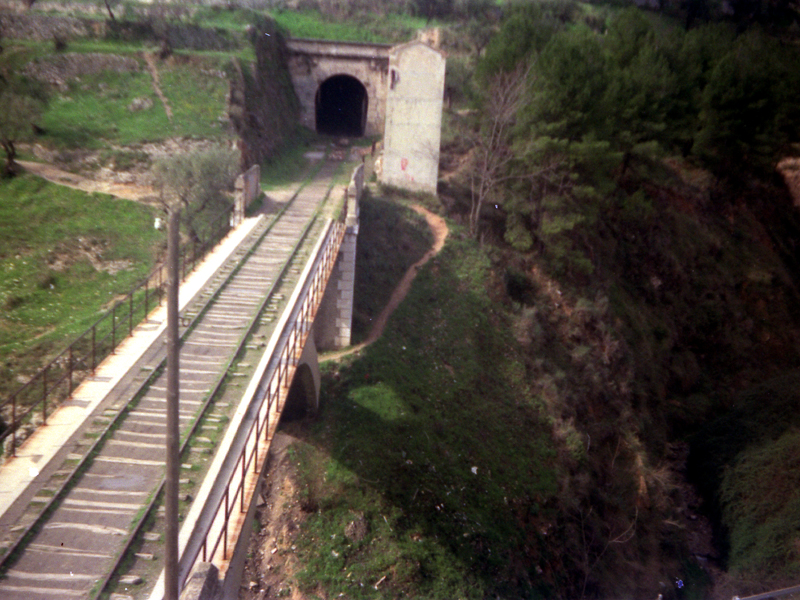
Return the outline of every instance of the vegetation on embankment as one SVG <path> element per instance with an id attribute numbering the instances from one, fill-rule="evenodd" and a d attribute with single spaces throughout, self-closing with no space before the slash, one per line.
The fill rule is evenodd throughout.
<path id="1" fill-rule="evenodd" d="M 369 224 L 370 229 L 363 243 L 357 244 L 357 264 L 355 288 L 360 291 L 354 298 L 353 333 L 353 343 L 358 344 L 366 338 L 372 326 L 372 321 L 388 303 L 394 289 L 409 267 L 422 257 L 432 243 L 432 233 L 412 216 L 410 209 L 401 207 L 391 199 L 380 195 L 374 197 L 368 188 L 360 208 L 360 220 Z M 397 189 L 393 194 L 402 195 Z"/>
<path id="2" fill-rule="evenodd" d="M 683 512 L 676 485 L 683 477 L 675 452 L 689 443 L 688 468 L 704 495 L 705 509 L 717 526 L 716 557 L 729 572 L 716 583 L 720 595 L 766 590 L 791 583 L 798 570 L 796 496 L 770 494 L 771 482 L 754 478 L 755 471 L 778 472 L 797 421 L 785 418 L 773 429 L 763 430 L 759 404 L 745 400 L 765 385 L 772 406 L 793 407 L 794 397 L 780 381 L 797 366 L 800 355 L 800 299 L 796 253 L 800 218 L 775 168 L 782 156 L 797 154 L 800 116 L 796 109 L 798 50 L 760 27 L 705 24 L 686 31 L 670 29 L 637 9 L 627 8 L 599 27 L 576 18 L 573 27 L 563 26 L 562 13 L 542 5 L 512 11 L 478 67 L 479 111 L 473 123 L 463 119 L 452 150 L 472 138 L 471 179 L 452 177 L 447 190 L 449 209 L 469 223 L 471 233 L 505 249 L 511 296 L 520 304 L 522 326 L 531 340 L 528 375 L 534 382 L 562 370 L 568 382 L 587 368 L 596 382 L 560 405 L 549 403 L 552 413 L 592 440 L 592 451 L 578 472 L 596 483 L 595 490 L 575 488 L 583 514 L 598 515 L 593 536 L 609 546 L 589 577 L 596 597 L 621 593 L 614 577 L 631 560 L 651 574 L 672 557 L 689 556 L 689 525 L 669 515 Z M 565 297 L 575 298 L 597 321 L 579 335 L 598 340 L 604 360 L 591 361 L 591 343 L 548 365 L 538 338 L 553 331 L 541 323 L 542 304 L 530 293 L 540 287 L 541 272 L 557 280 Z M 636 511 L 635 539 L 655 550 L 651 556 L 630 554 L 617 540 L 612 523 L 624 508 Z M 613 499 L 603 489 L 611 482 L 639 491 Z M 620 470 L 619 452 L 627 452 L 632 468 Z M 639 593 L 658 593 L 643 576 Z M 678 523 L 672 533 L 663 523 Z"/>
<path id="3" fill-rule="evenodd" d="M 0 93 L 36 98 L 36 109 L 0 116 L 0 138 L 14 143 L 18 157 L 48 161 L 92 179 L 137 187 L 151 202 L 156 198 L 152 166 L 165 156 L 198 148 L 229 148 L 239 133 L 245 138 L 246 160 L 267 161 L 296 130 L 296 113 L 278 35 L 249 40 L 242 31 L 239 41 L 249 52 L 219 54 L 187 51 L 187 46 L 214 47 L 214 32 L 183 28 L 182 18 L 163 18 L 165 47 L 152 46 L 158 23 L 121 20 L 101 27 L 70 30 L 72 34 L 57 35 L 72 20 L 33 13 L 21 15 L 3 14 L 3 48 L 0 57 Z M 0 361 L 0 398 L 5 399 L 111 305 L 110 300 L 131 290 L 153 266 L 163 248 L 163 233 L 153 229 L 154 216 L 163 215 L 161 208 L 84 194 L 27 176 L 0 180 L 0 257 L 4 273 L 0 272 Z M 243 10 L 247 23 L 259 25 L 253 36 L 276 29 L 268 19 Z M 264 117 L 264 97 L 270 106 L 290 107 L 277 117 Z M 12 37 L 26 32 L 35 38 L 55 32 L 50 42 Z M 252 64 L 246 56 L 256 57 L 262 67 L 256 77 L 249 76 Z M 14 118 L 24 127 L 6 128 Z M 29 28 L 8 25 L 26 20 Z M 252 123 L 257 123 L 258 135 L 254 140 Z"/>
<path id="4" fill-rule="evenodd" d="M 42 365 L 42 361 L 62 350 L 68 342 L 89 327 L 117 297 L 130 291 L 151 269 L 165 242 L 164 232 L 153 229 L 156 208 L 97 194 L 90 195 L 53 184 L 31 175 L 21 175 L 13 179 L 0 181 L 0 322 L 0 398 L 4 398 Z"/>
<path id="5" fill-rule="evenodd" d="M 420 270 L 409 295 L 396 312 L 382 338 L 355 358 L 326 369 L 323 410 L 308 435 L 308 444 L 297 447 L 308 514 L 296 546 L 301 566 L 294 583 L 307 593 L 376 598 L 374 586 L 380 580 L 378 597 L 480 598 L 489 593 L 516 594 L 552 589 L 554 577 L 546 536 L 519 525 L 534 522 L 546 530 L 554 517 L 552 501 L 557 487 L 557 473 L 548 425 L 533 394 L 525 392 L 523 363 L 515 348 L 507 317 L 495 308 L 485 285 L 492 277 L 490 260 L 459 233 L 436 258 Z M 390 196 L 367 197 L 362 209 L 359 260 L 379 256 L 399 275 L 426 250 L 424 221 Z M 363 297 L 386 292 L 389 277 L 361 277 L 358 287 Z M 547 577 L 532 581 L 523 564 L 532 562 L 548 570 Z M 343 533 L 356 514 L 364 526 L 363 534 L 349 537 Z M 364 315 L 377 313 L 381 306 L 361 306 Z"/>
<path id="6" fill-rule="evenodd" d="M 756 388 L 721 422 L 734 391 L 786 369 L 793 359 L 784 348 L 797 330 L 791 313 L 796 299 L 780 257 L 764 244 L 764 230 L 749 213 L 717 216 L 710 212 L 687 214 L 670 200 L 654 204 L 660 232 L 643 255 L 635 255 L 605 289 L 602 281 L 580 286 L 548 276 L 549 261 L 490 245 L 478 246 L 463 228 L 455 225 L 444 251 L 422 270 L 380 341 L 324 373 L 322 411 L 315 422 L 293 430 L 304 441 L 295 448 L 304 518 L 293 544 L 300 569 L 284 580 L 307 596 L 512 598 L 647 597 L 655 591 L 667 598 L 709 598 L 713 574 L 719 599 L 753 587 L 752 573 L 759 568 L 757 587 L 791 582 L 795 522 L 791 466 L 796 375 Z M 376 255 L 398 273 L 424 250 L 423 227 L 394 192 L 365 200 L 359 244 L 359 267 Z M 726 518 L 740 525 L 732 532 L 731 575 L 723 576 L 708 564 L 726 565 L 705 540 L 699 502 L 685 482 L 686 437 L 697 431 L 708 473 L 725 473 Z M 688 278 L 657 295 L 659 286 L 642 289 L 627 280 L 657 257 L 678 260 Z M 369 269 L 357 282 L 358 298 L 369 298 L 391 286 L 391 278 L 372 278 Z M 671 335 L 679 339 L 691 331 L 693 346 L 675 352 L 668 344 Z M 770 279 L 753 275 L 755 266 L 782 274 Z M 753 440 L 759 443 L 737 458 L 736 469 L 723 468 Z M 361 304 L 362 320 L 381 307 Z M 762 446 L 769 438 L 780 441 L 770 450 Z M 673 238 L 677 247 L 652 243 Z M 778 481 L 780 494 L 765 493 Z M 702 490 L 712 499 L 719 487 Z"/>
<path id="7" fill-rule="evenodd" d="M 523 278 L 508 261 L 511 256 L 490 247 L 480 248 L 461 227 L 455 227 L 442 253 L 420 270 L 410 293 L 392 318 L 381 340 L 339 365 L 331 365 L 324 376 L 322 413 L 316 422 L 299 433 L 306 443 L 297 446 L 302 503 L 307 514 L 294 542 L 301 569 L 287 583 L 311 596 L 464 598 L 609 596 L 660 589 L 674 598 L 674 581 L 682 580 L 684 597 L 701 597 L 706 578 L 689 558 L 679 526 L 685 526 L 684 503 L 663 498 L 674 476 L 662 463 L 658 481 L 651 474 L 645 447 L 632 433 L 630 412 L 620 399 L 605 403 L 631 382 L 624 351 L 614 335 L 608 301 L 601 296 L 576 300 L 543 273 L 524 293 L 528 308 L 517 299 Z M 413 240 L 419 227 L 395 192 L 365 201 L 359 244 L 359 258 L 376 255 L 406 264 L 421 252 L 419 242 L 397 245 L 395 239 Z M 368 297 L 386 287 L 386 281 L 363 277 L 357 283 L 358 297 Z M 383 221 L 394 223 L 391 237 L 381 234 Z M 608 437 L 614 436 L 617 446 L 609 448 Z M 352 536 L 353 522 L 363 533 Z M 380 213 L 369 208 L 380 202 Z"/>

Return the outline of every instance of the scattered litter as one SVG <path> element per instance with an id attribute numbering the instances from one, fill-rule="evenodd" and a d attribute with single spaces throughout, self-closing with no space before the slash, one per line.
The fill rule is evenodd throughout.
<path id="1" fill-rule="evenodd" d="M 477 475 L 478 471 L 478 467 L 477 466 L 473 466 L 471 469 L 471 472 L 475 475 Z"/>

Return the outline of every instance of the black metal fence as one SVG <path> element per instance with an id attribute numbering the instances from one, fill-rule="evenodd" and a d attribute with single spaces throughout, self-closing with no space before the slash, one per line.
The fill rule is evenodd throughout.
<path id="1" fill-rule="evenodd" d="M 0 414 L 7 425 L 0 435 L 0 447 L 5 447 L 7 438 L 11 437 L 10 453 L 15 456 L 17 447 L 25 436 L 20 434 L 20 429 L 33 430 L 40 418 L 42 424 L 46 424 L 48 416 L 57 408 L 64 399 L 71 397 L 74 390 L 81 381 L 94 373 L 100 362 L 115 351 L 117 346 L 160 302 L 165 290 L 167 275 L 164 263 L 159 263 L 144 280 L 113 306 L 64 350 L 34 375 L 28 381 L 0 403 Z M 185 245 L 181 250 L 180 263 L 181 279 L 184 279 L 202 257 L 229 231 L 232 208 L 228 208 L 211 221 L 206 238 L 203 242 L 194 241 Z"/>

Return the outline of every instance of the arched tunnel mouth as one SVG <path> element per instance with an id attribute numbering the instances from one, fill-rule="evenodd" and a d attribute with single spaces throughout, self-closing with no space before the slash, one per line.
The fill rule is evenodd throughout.
<path id="1" fill-rule="evenodd" d="M 318 133 L 337 136 L 360 137 L 364 135 L 366 122 L 368 103 L 368 96 L 364 86 L 357 78 L 347 75 L 335 75 L 324 81 L 318 88 L 315 101 L 316 117 L 316 129 Z"/>

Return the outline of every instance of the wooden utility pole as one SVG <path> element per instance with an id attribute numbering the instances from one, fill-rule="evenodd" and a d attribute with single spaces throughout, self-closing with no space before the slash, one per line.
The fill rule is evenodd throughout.
<path id="1" fill-rule="evenodd" d="M 166 403 L 167 407 L 165 509 L 166 530 L 165 535 L 165 600 L 179 600 L 178 563 L 178 494 L 180 461 L 179 452 L 179 322 L 179 241 L 180 203 L 172 203 L 169 208 L 168 239 L 168 265 L 167 326 L 167 382 Z"/>

